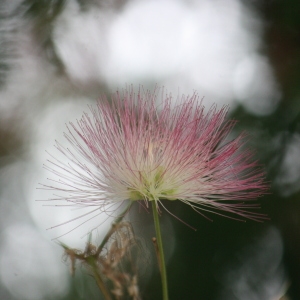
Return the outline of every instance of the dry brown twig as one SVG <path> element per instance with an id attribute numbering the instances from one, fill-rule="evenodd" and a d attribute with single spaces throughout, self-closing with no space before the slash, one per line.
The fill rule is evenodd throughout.
<path id="1" fill-rule="evenodd" d="M 106 299 L 115 299 L 120 300 L 126 298 L 126 299 L 139 300 L 141 299 L 138 285 L 138 266 L 139 262 L 144 256 L 144 251 L 140 243 L 135 236 L 132 226 L 129 222 L 122 222 L 116 225 L 115 225 L 108 240 L 100 253 L 98 251 L 99 248 L 91 243 L 91 235 L 85 249 L 86 250 L 82 251 L 76 249 L 72 249 L 62 244 L 66 257 L 70 259 L 71 265 L 71 272 L 73 276 L 75 272 L 76 261 L 80 261 L 90 271 L 95 278 L 99 287 L 104 295 L 106 289 Z M 108 290 L 110 291 L 108 296 Z"/>

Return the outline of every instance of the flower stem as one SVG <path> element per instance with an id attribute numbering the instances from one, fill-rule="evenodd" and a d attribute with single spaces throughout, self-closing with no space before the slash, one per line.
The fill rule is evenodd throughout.
<path id="1" fill-rule="evenodd" d="M 112 297 L 111 297 L 109 292 L 100 275 L 98 271 L 97 265 L 94 260 L 89 263 L 92 269 L 94 276 L 95 279 L 97 284 L 105 299 L 106 300 L 112 300 Z"/>
<path id="2" fill-rule="evenodd" d="M 111 236 L 115 231 L 117 227 L 117 226 L 123 219 L 126 214 L 129 210 L 132 204 L 132 201 L 129 201 L 128 205 L 126 207 L 123 212 L 119 215 L 118 216 L 113 223 L 110 229 L 107 233 L 99 246 L 95 255 L 96 257 L 99 256 L 103 248 L 108 241 Z"/>
<path id="3" fill-rule="evenodd" d="M 159 218 L 155 201 L 152 201 L 152 206 L 156 235 L 157 235 L 156 240 L 158 247 L 158 251 L 157 255 L 160 268 L 162 285 L 163 299 L 164 300 L 168 300 L 168 292 L 167 277 L 165 261 L 164 256 L 162 240 L 160 228 Z"/>

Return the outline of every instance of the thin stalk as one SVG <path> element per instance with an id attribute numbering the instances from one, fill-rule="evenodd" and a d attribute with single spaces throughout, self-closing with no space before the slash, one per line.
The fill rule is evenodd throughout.
<path id="1" fill-rule="evenodd" d="M 109 292 L 100 275 L 98 271 L 97 265 L 96 264 L 94 259 L 93 257 L 91 262 L 90 260 L 89 266 L 90 265 L 94 274 L 94 277 L 99 288 L 103 295 L 105 299 L 106 300 L 112 300 L 112 298 Z"/>
<path id="2" fill-rule="evenodd" d="M 128 204 L 122 213 L 116 218 L 107 234 L 105 236 L 101 243 L 97 249 L 96 253 L 90 258 L 88 263 L 92 269 L 95 278 L 98 286 L 106 300 L 112 300 L 111 296 L 98 271 L 96 260 L 100 254 L 103 248 L 106 244 L 111 236 L 115 231 L 117 227 L 117 226 L 123 219 L 126 214 L 130 208 L 132 204 L 132 200 L 131 202 L 130 200 Z"/>
<path id="3" fill-rule="evenodd" d="M 99 256 L 103 248 L 108 241 L 111 236 L 115 231 L 117 227 L 117 226 L 123 219 L 126 214 L 129 210 L 132 204 L 132 200 L 131 202 L 130 200 L 124 211 L 116 218 L 107 234 L 106 234 L 104 238 L 99 246 L 95 255 L 97 257 Z"/>
<path id="4" fill-rule="evenodd" d="M 91 269 L 94 275 L 97 284 L 105 299 L 106 300 L 113 300 L 111 296 L 98 271 L 97 265 L 96 260 L 97 262 L 97 258 L 93 255 L 86 257 L 86 253 L 77 253 L 75 249 L 71 249 L 62 243 L 61 242 L 61 246 L 65 249 L 66 254 L 70 257 L 72 265 L 71 264 L 72 275 L 74 275 L 75 271 L 75 259 L 77 259 L 86 263 Z"/>
<path id="5" fill-rule="evenodd" d="M 157 210 L 155 201 L 152 201 L 152 206 L 156 236 L 156 240 L 158 248 L 158 252 L 157 255 L 159 263 L 161 275 L 162 288 L 163 296 L 163 300 L 168 300 L 168 292 L 167 277 L 165 261 L 164 256 L 163 246 L 160 228 L 159 218 Z"/>

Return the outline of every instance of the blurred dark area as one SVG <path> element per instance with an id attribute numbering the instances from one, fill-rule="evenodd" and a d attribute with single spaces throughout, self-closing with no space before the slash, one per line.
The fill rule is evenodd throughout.
<path id="1" fill-rule="evenodd" d="M 249 134 L 249 147 L 255 150 L 255 156 L 264 167 L 270 187 L 269 193 L 257 200 L 261 203 L 261 212 L 269 216 L 269 220 L 262 223 L 250 221 L 238 221 L 215 215 L 207 215 L 211 221 L 201 216 L 182 203 L 166 203 L 166 207 L 176 216 L 197 230 L 195 231 L 167 213 L 163 212 L 163 238 L 168 240 L 170 233 L 167 228 L 172 228 L 174 246 L 166 247 L 168 262 L 167 268 L 170 292 L 170 299 L 243 300 L 300 300 L 300 17 L 300 2 L 296 0 L 241 1 L 242 5 L 253 11 L 262 24 L 260 53 L 268 59 L 280 92 L 280 100 L 272 112 L 264 115 L 254 114 L 238 99 L 232 99 L 237 103 L 231 111 L 230 117 L 239 121 L 234 134 L 245 131 Z M 66 271 L 65 278 L 67 288 L 62 289 L 59 295 L 48 289 L 42 298 L 43 292 L 23 295 L 11 290 L 24 288 L 22 280 L 14 286 L 7 279 L 7 273 L 14 272 L 14 267 L 8 264 L 4 269 L 5 254 L 8 250 L 4 243 L 8 238 L 5 230 L 14 223 L 13 218 L 20 222 L 28 223 L 33 228 L 36 224 L 23 204 L 19 205 L 20 195 L 6 189 L 9 180 L 19 180 L 18 171 L 13 174 L 14 163 L 22 161 L 22 165 L 19 170 L 27 170 L 28 149 L 36 140 L 31 141 L 36 125 L 32 124 L 32 116 L 49 106 L 49 101 L 44 100 L 38 103 L 15 104 L 14 108 L 6 112 L 6 106 L 13 105 L 3 100 L 11 101 L 14 96 L 7 87 L 6 83 L 16 80 L 19 85 L 20 78 L 10 74 L 10 64 L 18 55 L 14 50 L 18 42 L 10 39 L 19 17 L 30 23 L 30 30 L 26 31 L 34 41 L 38 41 L 40 47 L 32 52 L 39 60 L 47 62 L 40 68 L 50 68 L 56 83 L 47 81 L 37 95 L 27 97 L 39 97 L 52 100 L 51 104 L 61 102 L 66 104 L 65 98 L 87 94 L 94 100 L 96 95 L 110 90 L 109 84 L 101 77 L 98 83 L 92 75 L 90 82 L 72 78 L 57 50 L 55 42 L 52 38 L 53 23 L 66 8 L 68 1 L 51 1 L 27 0 L 16 1 L 12 4 L 5 0 L 0 6 L 0 26 L 12 26 L 0 29 L 2 37 L 0 41 L 0 83 L 2 101 L 0 109 L 0 145 L 0 206 L 2 222 L 0 220 L 0 248 L 2 268 L 0 272 L 0 299 L 53 299 L 59 300 L 78 299 L 102 299 L 93 278 L 82 268 L 78 267 L 75 278 L 68 274 L 69 266 L 58 260 Z M 144 300 L 161 299 L 161 289 L 158 269 L 149 267 L 151 275 L 141 278 L 141 294 Z M 126 7 L 127 1 L 92 1 L 79 1 L 83 11 L 93 8 L 102 9 L 118 14 Z M 151 215 L 141 212 L 134 218 L 133 225 L 137 227 L 137 232 L 146 242 L 155 234 L 151 224 Z M 25 251 L 34 253 L 38 246 L 31 243 Z M 60 100 L 51 96 L 52 90 L 59 91 Z M 44 231 L 41 235 L 41 240 L 48 245 L 47 237 Z M 153 78 L 141 78 L 141 83 L 152 82 Z M 153 251 L 151 243 L 145 242 L 149 251 Z M 10 216 L 11 223 L 7 223 L 5 215 Z M 39 111 L 27 109 L 39 106 Z M 20 236 L 16 235 L 9 238 L 18 240 Z M 22 115 L 29 115 L 28 119 L 24 120 Z M 34 268 L 34 255 L 31 259 Z M 39 234 L 44 229 L 38 228 Z M 27 186 L 33 182 L 26 181 Z M 129 82 L 124 78 L 124 84 Z M 63 88 L 59 82 L 64 82 Z M 22 196 L 26 192 L 21 190 Z M 217 4 L 221 1 L 212 1 Z M 42 246 L 39 251 L 44 251 Z"/>

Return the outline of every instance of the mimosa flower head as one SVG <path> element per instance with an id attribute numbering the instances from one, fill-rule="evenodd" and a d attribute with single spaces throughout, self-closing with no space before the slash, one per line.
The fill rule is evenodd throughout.
<path id="1" fill-rule="evenodd" d="M 136 93 L 130 88 L 121 93 L 117 92 L 113 95 L 111 102 L 102 97 L 96 107 L 90 107 L 90 113 L 85 113 L 77 123 L 70 123 L 65 136 L 71 146 L 66 148 L 57 142 L 56 147 L 68 159 L 67 163 L 56 160 L 54 156 L 46 168 L 61 178 L 52 185 L 44 186 L 62 193 L 56 200 L 63 200 L 78 206 L 85 206 L 101 209 L 107 205 L 122 203 L 126 201 L 139 202 L 146 206 L 153 201 L 159 211 L 165 201 L 181 201 L 202 214 L 207 211 L 225 215 L 237 214 L 241 217 L 258 220 L 264 217 L 254 210 L 257 206 L 248 200 L 254 200 L 266 191 L 267 187 L 264 181 L 264 175 L 253 159 L 251 151 L 244 149 L 245 135 L 243 134 L 229 141 L 228 137 L 236 121 L 227 120 L 228 106 L 218 109 L 215 105 L 206 111 L 199 96 L 195 93 L 191 96 L 183 96 L 173 100 L 171 95 L 166 95 L 158 89 L 152 92 L 141 89 Z"/>

